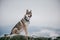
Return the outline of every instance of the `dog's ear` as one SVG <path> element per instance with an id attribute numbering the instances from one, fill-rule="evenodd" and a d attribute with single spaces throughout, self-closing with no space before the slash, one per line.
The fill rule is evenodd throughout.
<path id="1" fill-rule="evenodd" d="M 30 15 L 32 18 L 32 10 L 30 10 Z"/>
<path id="2" fill-rule="evenodd" d="M 27 8 L 26 13 L 27 14 L 29 12 Z"/>
<path id="3" fill-rule="evenodd" d="M 32 11 L 33 10 L 30 10 L 30 14 Z"/>

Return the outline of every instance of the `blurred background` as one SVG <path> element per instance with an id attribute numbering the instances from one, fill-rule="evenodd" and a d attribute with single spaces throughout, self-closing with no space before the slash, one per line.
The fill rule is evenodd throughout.
<path id="1" fill-rule="evenodd" d="M 28 25 L 28 30 L 29 36 L 34 36 L 32 35 L 43 37 L 51 37 L 60 36 L 60 0 L 0 0 L 0 36 L 4 34 L 10 34 L 11 30 L 17 22 L 21 20 L 26 12 L 26 9 L 32 10 L 32 17 L 30 21 L 31 21 L 29 27 Z M 22 35 L 24 35 L 24 32 L 21 32 Z"/>

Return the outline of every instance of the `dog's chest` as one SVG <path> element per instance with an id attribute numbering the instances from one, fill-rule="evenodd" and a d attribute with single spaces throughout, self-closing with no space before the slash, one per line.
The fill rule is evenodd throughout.
<path id="1" fill-rule="evenodd" d="M 25 22 L 25 24 L 27 27 L 30 23 L 31 22 Z"/>

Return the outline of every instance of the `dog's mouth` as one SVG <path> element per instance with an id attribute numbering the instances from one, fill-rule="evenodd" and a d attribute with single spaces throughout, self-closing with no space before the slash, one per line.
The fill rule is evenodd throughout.
<path id="1" fill-rule="evenodd" d="M 30 18 L 33 16 L 31 15 L 27 16 Z"/>

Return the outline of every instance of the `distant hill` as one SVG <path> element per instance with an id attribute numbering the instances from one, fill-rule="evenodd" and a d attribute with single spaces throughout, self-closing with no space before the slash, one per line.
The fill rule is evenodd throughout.
<path id="1" fill-rule="evenodd" d="M 26 40 L 25 36 L 21 35 L 15 35 L 17 36 L 9 37 L 0 37 L 0 40 Z M 52 38 L 40 37 L 36 38 L 32 37 L 28 37 L 28 40 L 52 40 Z M 55 40 L 59 39 L 60 40 L 60 37 L 55 38 L 57 39 L 53 39 Z"/>

